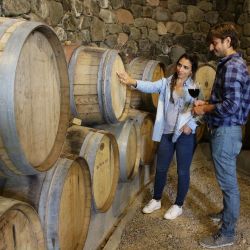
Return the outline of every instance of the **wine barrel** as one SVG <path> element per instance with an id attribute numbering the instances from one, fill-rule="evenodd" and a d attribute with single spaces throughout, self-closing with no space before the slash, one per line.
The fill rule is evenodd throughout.
<path id="1" fill-rule="evenodd" d="M 138 57 L 140 58 L 134 58 L 127 66 L 127 71 L 130 76 L 135 79 L 141 80 L 142 79 L 142 75 L 147 62 L 144 58 L 142 58 Z M 143 108 L 142 95 L 143 94 L 139 91 L 135 89 L 133 89 L 132 91 L 131 89 L 131 94 L 130 107 L 139 109 Z"/>
<path id="2" fill-rule="evenodd" d="M 58 249 L 64 250 L 73 249 L 83 249 L 88 230 L 90 219 L 91 203 L 90 176 L 88 166 L 85 160 L 81 158 L 76 158 L 75 160 L 59 158 L 54 167 L 45 173 L 33 176 L 25 176 L 8 178 L 5 184 L 3 192 L 3 196 L 10 197 L 24 201 L 35 207 L 39 214 L 44 231 L 47 249 L 51 250 Z"/>
<path id="3" fill-rule="evenodd" d="M 158 80 L 164 77 L 166 69 L 164 64 L 158 61 L 150 60 L 147 64 L 145 68 L 143 73 L 142 80 L 149 80 L 153 82 Z M 156 110 L 158 104 L 158 100 L 159 94 L 155 93 L 150 94 L 142 93 L 142 98 L 143 102 L 146 107 L 153 107 L 148 109 L 150 111 L 152 111 Z"/>
<path id="4" fill-rule="evenodd" d="M 200 64 L 198 68 L 195 75 L 195 80 L 198 84 L 200 88 L 201 92 L 202 99 L 207 100 L 210 98 L 213 85 L 215 79 L 216 71 L 214 67 L 212 65 L 208 64 Z"/>
<path id="5" fill-rule="evenodd" d="M 74 44 L 64 45 L 63 46 L 64 52 L 67 63 L 68 65 L 70 61 L 70 60 L 74 50 L 75 50 L 82 45 L 79 43 L 72 43 Z"/>
<path id="6" fill-rule="evenodd" d="M 119 151 L 116 139 L 111 133 L 104 131 L 74 125 L 68 129 L 67 138 L 67 143 L 66 143 L 63 151 L 78 155 L 86 160 L 89 165 L 92 183 L 92 190 L 93 204 L 95 209 L 100 212 L 105 212 L 109 209 L 112 204 L 115 194 L 119 178 Z"/>
<path id="7" fill-rule="evenodd" d="M 44 239 L 42 227 L 38 216 L 35 210 L 29 205 L 23 202 L 8 198 L 0 197 L 0 226 L 1 230 L 0 239 L 0 249 L 10 250 L 15 249 L 20 250 L 24 249 L 31 250 L 46 250 Z"/>
<path id="8" fill-rule="evenodd" d="M 153 132 L 154 122 L 152 114 L 146 112 L 142 112 L 138 110 L 131 109 L 129 112 L 128 116 L 135 120 L 138 124 L 140 128 L 141 140 L 140 138 L 141 142 L 140 164 L 143 165 L 151 165 L 153 162 L 155 154 L 156 148 L 156 143 L 152 140 L 152 136 Z"/>
<path id="9" fill-rule="evenodd" d="M 162 63 L 158 61 L 145 59 L 146 58 L 139 58 L 141 57 L 133 59 L 128 66 L 128 72 L 131 76 L 132 78 L 140 80 L 151 81 L 155 81 L 161 79 L 165 74 L 165 65 Z M 132 108 L 143 109 L 151 111 L 155 111 L 155 107 L 157 107 L 158 99 L 158 94 L 150 94 L 142 93 L 135 89 L 136 90 L 132 90 L 131 97 L 130 105 Z"/>
<path id="10" fill-rule="evenodd" d="M 69 119 L 69 84 L 68 80 L 67 67 L 62 46 L 53 30 L 45 24 L 15 19 L 11 19 L 0 17 L 0 72 L 1 80 L 0 103 L 0 175 L 4 176 L 11 175 L 27 175 L 36 174 L 41 171 L 45 171 L 52 167 L 55 162 L 58 158 L 62 147 Z"/>
<path id="11" fill-rule="evenodd" d="M 196 142 L 198 143 L 202 140 L 203 136 L 206 126 L 205 124 L 199 124 L 201 125 L 197 126 L 196 131 Z"/>
<path id="12" fill-rule="evenodd" d="M 140 129 L 139 125 L 131 119 L 127 119 L 126 122 L 109 125 L 101 125 L 96 127 L 107 131 L 111 132 L 115 137 L 117 141 L 119 150 L 120 160 L 120 180 L 124 182 L 132 180 L 138 173 L 140 161 L 141 140 Z"/>
<path id="13" fill-rule="evenodd" d="M 116 50 L 98 48 L 94 47 L 85 47 L 81 46 L 74 51 L 70 59 L 68 71 L 69 71 L 70 87 L 70 96 L 71 110 L 74 116 L 82 119 L 84 125 L 90 125 L 108 123 L 114 123 L 126 119 L 126 103 L 129 102 L 129 95 L 127 95 L 127 89 L 125 85 L 120 83 L 116 72 L 124 72 L 124 66 L 122 61 Z"/>

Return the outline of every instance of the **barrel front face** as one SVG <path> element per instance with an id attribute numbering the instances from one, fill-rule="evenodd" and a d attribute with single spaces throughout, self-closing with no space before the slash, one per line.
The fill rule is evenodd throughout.
<path id="1" fill-rule="evenodd" d="M 88 166 L 85 160 L 80 158 L 73 160 L 60 158 L 53 168 L 48 171 L 42 184 L 42 188 L 40 196 L 38 209 L 40 218 L 45 232 L 46 238 L 47 249 L 83 249 L 87 233 L 90 220 L 90 206 L 91 202 L 90 177 Z"/>
<path id="2" fill-rule="evenodd" d="M 2 237 L 0 237 L 1 242 L 5 244 L 5 249 L 22 249 L 22 247 L 25 249 L 37 249 L 37 242 L 33 239 L 35 239 L 32 228 L 30 222 L 26 216 L 17 210 L 12 211 L 12 210 L 5 214 L 4 218 L 2 218 L 0 225 L 1 228 L 4 227 L 4 229 L 2 233 L 1 232 Z M 13 230 L 14 227 L 14 232 Z"/>
<path id="3" fill-rule="evenodd" d="M 113 64 L 111 71 L 111 77 L 110 75 L 111 83 L 110 81 L 111 87 L 111 95 L 112 105 L 115 116 L 117 119 L 119 121 L 124 111 L 126 100 L 127 95 L 126 94 L 127 90 L 126 89 L 126 85 L 120 83 L 119 78 L 118 80 L 117 72 L 123 72 L 125 71 L 123 63 L 119 55 L 115 54 L 113 55 L 114 59 L 112 60 Z"/>
<path id="4" fill-rule="evenodd" d="M 59 225 L 58 230 L 60 245 L 60 249 L 64 250 L 71 249 L 83 249 L 84 243 L 86 239 L 90 220 L 91 193 L 91 189 L 90 176 L 89 172 L 88 167 L 84 161 L 79 158 L 78 161 L 74 161 L 71 166 L 68 172 L 64 182 L 61 198 L 60 204 L 59 217 Z"/>
<path id="5" fill-rule="evenodd" d="M 89 131 L 86 135 L 79 154 L 81 157 L 85 158 L 89 166 L 91 177 L 93 204 L 95 209 L 100 212 L 106 212 L 112 204 L 114 198 L 119 177 L 119 152 L 117 142 L 115 138 L 111 133 L 104 131 Z"/>
<path id="6" fill-rule="evenodd" d="M 58 130 L 60 118 L 60 80 L 57 62 L 54 51 L 46 37 L 41 32 L 35 32 L 30 34 L 24 44 L 19 57 L 16 73 L 14 96 L 15 109 L 16 125 L 17 131 L 22 148 L 25 155 L 30 164 L 34 166 L 38 166 L 44 162 L 50 153 L 55 142 Z"/>
<path id="7" fill-rule="evenodd" d="M 20 249 L 35 250 L 43 250 L 45 249 L 43 233 L 39 218 L 34 209 L 27 204 L 14 200 L 1 197 L 0 200 L 0 226 L 1 230 L 0 239 L 0 243 L 1 249 L 15 249 L 22 250 Z"/>
<path id="8" fill-rule="evenodd" d="M 141 138 L 142 143 L 141 148 L 142 153 L 141 157 L 142 165 L 149 165 L 153 162 L 155 150 L 155 144 L 153 140 L 152 142 L 153 125 L 154 127 L 153 120 L 148 117 L 146 117 L 143 121 L 142 125 L 141 126 L 141 134 L 142 140 Z"/>
<path id="9" fill-rule="evenodd" d="M 209 100 L 209 98 L 210 98 L 213 85 L 215 78 L 216 71 L 215 70 L 213 66 L 206 64 L 202 64 L 204 65 L 199 66 L 195 76 L 195 81 L 199 84 L 201 92 L 201 95 L 203 95 L 203 99 L 205 100 Z"/>
<path id="10" fill-rule="evenodd" d="M 107 202 L 110 200 L 110 195 L 114 193 L 114 184 L 115 168 L 116 170 L 114 156 L 111 142 L 109 138 L 109 137 L 104 136 L 100 142 L 98 150 L 96 153 L 96 156 L 94 164 L 94 170 L 92 180 L 92 190 L 96 206 L 98 209 L 102 210 L 102 208 L 106 207 Z"/>
<path id="11" fill-rule="evenodd" d="M 41 171 L 45 171 L 52 167 L 55 162 L 58 158 L 61 150 L 69 119 L 69 85 L 68 80 L 67 67 L 62 47 L 56 35 L 50 27 L 40 23 L 5 18 L 1 18 L 0 31 L 0 47 L 1 53 L 0 74 L 2 80 L 0 98 L 1 102 L 0 109 L 0 156 L 6 168 L 6 171 L 2 170 L 2 163 L 0 168 L 7 176 L 9 170 L 13 174 L 35 174 Z"/>
<path id="12" fill-rule="evenodd" d="M 139 162 L 138 160 L 140 156 L 139 139 L 140 138 L 139 131 L 139 127 L 137 130 L 136 124 L 132 124 L 131 128 L 130 129 L 128 138 L 127 143 L 127 145 L 126 150 L 127 148 L 126 157 L 126 175 L 127 179 L 129 179 L 133 177 L 137 174 L 139 166 Z"/>
<path id="13" fill-rule="evenodd" d="M 156 81 L 164 77 L 164 65 L 160 63 L 155 67 L 152 78 L 152 81 Z M 155 108 L 156 107 L 157 109 L 159 94 L 153 93 L 152 96 L 152 102 Z"/>
<path id="14" fill-rule="evenodd" d="M 104 124 L 95 127 L 102 130 L 99 130 L 100 134 L 104 131 L 109 131 L 115 138 L 117 142 L 119 150 L 120 172 L 120 181 L 125 182 L 129 181 L 137 175 L 139 167 L 140 161 L 140 151 L 141 143 L 140 139 L 141 137 L 140 132 L 140 128 L 137 122 L 132 119 L 128 119 L 124 122 L 113 124 Z"/>

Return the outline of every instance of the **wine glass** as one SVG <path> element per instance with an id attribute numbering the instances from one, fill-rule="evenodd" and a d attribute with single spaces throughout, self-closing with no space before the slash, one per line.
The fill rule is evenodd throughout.
<path id="1" fill-rule="evenodd" d="M 191 96 L 196 100 L 197 100 L 200 93 L 200 86 L 198 82 L 194 82 L 190 87 L 189 85 L 188 91 Z M 197 123 L 202 123 L 202 116 L 195 116 L 195 119 Z"/>
<path id="2" fill-rule="evenodd" d="M 197 99 L 200 93 L 199 83 L 198 82 L 194 82 L 190 87 L 189 85 L 188 91 L 191 96 L 196 99 L 196 97 Z"/>

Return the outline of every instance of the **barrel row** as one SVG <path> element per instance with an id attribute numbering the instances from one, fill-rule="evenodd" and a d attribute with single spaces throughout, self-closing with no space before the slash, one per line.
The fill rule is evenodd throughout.
<path id="1" fill-rule="evenodd" d="M 146 152 L 141 156 L 140 154 L 142 145 L 146 145 L 145 139 L 141 137 L 141 133 L 146 137 L 146 141 L 149 136 L 146 131 L 152 132 L 153 119 L 150 114 L 135 111 L 134 114 L 129 115 L 135 119 L 128 119 L 125 123 L 116 124 L 115 129 L 104 130 L 79 126 L 71 126 L 67 131 L 67 135 L 60 159 L 57 162 L 50 170 L 40 174 L 28 176 L 16 176 L 6 179 L 4 184 L 1 188 L 3 196 L 25 202 L 35 208 L 39 216 L 44 233 L 45 243 L 48 249 L 82 249 L 87 235 L 90 219 L 91 207 L 98 212 L 106 212 L 110 207 L 114 198 L 119 177 L 121 181 L 131 181 L 137 174 L 140 162 L 151 163 L 153 159 L 143 158 L 145 156 L 154 155 L 154 152 Z M 151 150 L 147 146 L 144 150 Z M 154 143 L 151 149 L 154 150 Z"/>

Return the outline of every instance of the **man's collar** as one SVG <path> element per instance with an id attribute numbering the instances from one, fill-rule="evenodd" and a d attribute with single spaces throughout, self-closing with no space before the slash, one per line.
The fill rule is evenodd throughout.
<path id="1" fill-rule="evenodd" d="M 239 53 L 235 52 L 237 53 L 234 53 L 228 56 L 224 57 L 220 59 L 219 63 L 223 63 L 229 60 L 234 57 L 239 57 L 240 56 Z"/>

